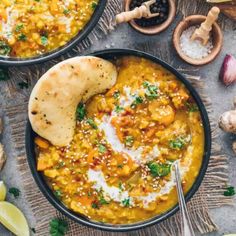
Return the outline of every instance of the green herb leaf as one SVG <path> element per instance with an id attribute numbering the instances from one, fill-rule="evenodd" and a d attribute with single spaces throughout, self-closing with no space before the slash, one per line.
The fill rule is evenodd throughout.
<path id="1" fill-rule="evenodd" d="M 9 75 L 8 70 L 4 68 L 0 68 L 0 81 L 5 81 L 10 79 Z"/>
<path id="2" fill-rule="evenodd" d="M 115 108 L 115 112 L 118 113 L 119 113 L 124 110 L 124 108 L 119 106 L 118 104 Z"/>
<path id="3" fill-rule="evenodd" d="M 103 198 L 105 197 L 102 197 L 99 199 L 99 203 L 102 205 L 106 205 L 110 203 Z"/>
<path id="4" fill-rule="evenodd" d="M 186 143 L 186 141 L 182 138 L 176 138 L 175 140 L 171 140 L 169 143 L 170 148 L 179 150 L 183 149 Z"/>
<path id="5" fill-rule="evenodd" d="M 70 11 L 69 9 L 64 9 L 63 14 L 67 15 L 71 12 Z"/>
<path id="6" fill-rule="evenodd" d="M 99 209 L 99 207 L 97 203 L 96 202 L 92 202 L 91 207 L 95 209 Z"/>
<path id="7" fill-rule="evenodd" d="M 91 6 L 94 11 L 97 6 L 97 3 L 93 2 L 92 2 Z"/>
<path id="8" fill-rule="evenodd" d="M 68 228 L 68 223 L 64 220 L 57 218 L 55 218 L 51 220 L 49 224 L 50 228 L 50 235 L 53 236 L 64 236 L 68 230 L 69 226 Z"/>
<path id="9" fill-rule="evenodd" d="M 131 108 L 134 108 L 139 104 L 143 103 L 143 98 L 140 96 L 136 96 L 134 101 L 131 105 Z"/>
<path id="10" fill-rule="evenodd" d="M 54 167 L 57 169 L 59 169 L 65 165 L 65 162 L 61 161 Z"/>
<path id="11" fill-rule="evenodd" d="M 98 144 L 98 151 L 101 153 L 105 153 L 107 150 L 106 146 L 105 146 L 102 144 Z"/>
<path id="12" fill-rule="evenodd" d="M 48 44 L 48 38 L 45 36 L 41 36 L 41 43 L 44 47 L 45 46 Z"/>
<path id="13" fill-rule="evenodd" d="M 134 137 L 132 136 L 126 136 L 125 139 L 125 146 L 132 147 L 134 142 Z"/>
<path id="14" fill-rule="evenodd" d="M 27 40 L 27 36 L 25 34 L 21 33 L 18 37 L 18 40 L 21 41 L 26 41 Z"/>
<path id="15" fill-rule="evenodd" d="M 88 118 L 87 121 L 87 122 L 92 128 L 97 129 L 98 128 L 96 124 L 92 118 Z"/>
<path id="16" fill-rule="evenodd" d="M 118 168 L 122 169 L 124 165 L 122 164 L 118 164 L 117 167 Z"/>
<path id="17" fill-rule="evenodd" d="M 119 187 L 120 191 L 123 191 L 123 186 L 122 182 L 119 182 L 118 189 Z"/>
<path id="18" fill-rule="evenodd" d="M 158 177 L 156 176 L 160 177 L 165 176 L 169 174 L 171 170 L 171 165 L 169 164 L 165 164 L 153 163 L 149 163 L 148 166 L 149 169 L 151 174 L 154 177 Z"/>
<path id="19" fill-rule="evenodd" d="M 224 196 L 232 196 L 236 194 L 235 190 L 233 186 L 230 186 L 226 188 L 226 191 L 224 191 L 224 194 L 223 192 Z"/>
<path id="20" fill-rule="evenodd" d="M 128 207 L 130 206 L 130 198 L 127 198 L 123 200 L 122 203 L 123 206 Z"/>
<path id="21" fill-rule="evenodd" d="M 158 89 L 156 85 L 153 85 L 146 81 L 143 83 L 144 88 L 146 88 L 146 94 L 145 92 L 146 97 L 150 100 L 156 99 L 158 96 Z"/>
<path id="22" fill-rule="evenodd" d="M 54 194 L 60 201 L 62 197 L 62 194 L 60 190 L 56 190 L 55 192 L 54 190 Z"/>
<path id="23" fill-rule="evenodd" d="M 113 94 L 113 96 L 117 101 L 120 97 L 120 92 L 119 91 L 115 91 Z"/>
<path id="24" fill-rule="evenodd" d="M 5 56 L 9 55 L 10 51 L 11 53 L 11 48 L 5 41 L 1 40 L 0 41 L 0 55 L 4 55 Z"/>
<path id="25" fill-rule="evenodd" d="M 8 192 L 14 196 L 14 198 L 18 198 L 20 195 L 20 190 L 17 188 L 13 187 L 9 189 Z"/>
<path id="26" fill-rule="evenodd" d="M 188 103 L 187 101 L 186 106 L 189 112 L 194 112 L 199 111 L 197 104 L 193 103 Z"/>
<path id="27" fill-rule="evenodd" d="M 76 110 L 76 116 L 77 120 L 82 121 L 84 118 L 86 114 L 85 104 L 81 103 L 79 103 Z"/>
<path id="28" fill-rule="evenodd" d="M 16 25 L 15 30 L 17 33 L 21 31 L 23 29 L 24 25 L 21 23 L 20 23 Z"/>

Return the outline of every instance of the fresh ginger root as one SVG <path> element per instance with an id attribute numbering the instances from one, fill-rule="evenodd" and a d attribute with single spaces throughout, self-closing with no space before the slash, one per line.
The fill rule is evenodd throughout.
<path id="1" fill-rule="evenodd" d="M 220 118 L 219 121 L 219 127 L 226 132 L 235 133 L 236 135 L 236 96 L 234 99 L 234 110 L 231 110 L 223 113 Z"/>

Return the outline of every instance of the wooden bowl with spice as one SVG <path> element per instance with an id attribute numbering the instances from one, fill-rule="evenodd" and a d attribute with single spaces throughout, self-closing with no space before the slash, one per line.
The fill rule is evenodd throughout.
<path id="1" fill-rule="evenodd" d="M 171 24 L 174 19 L 176 12 L 176 6 L 174 1 L 170 0 L 156 0 L 156 2 L 150 6 L 150 9 L 151 13 L 159 13 L 159 16 L 157 16 L 150 18 L 146 18 L 136 19 L 129 21 L 130 25 L 136 30 L 142 33 L 150 35 L 159 33 L 164 30 Z M 125 5 L 125 12 L 135 9 L 136 7 L 140 7 L 146 0 L 126 0 Z"/>
<path id="2" fill-rule="evenodd" d="M 210 36 L 209 40 L 206 45 L 202 45 L 199 40 L 191 40 L 191 37 L 195 30 L 206 20 L 206 16 L 200 15 L 192 15 L 187 17 L 178 24 L 173 34 L 173 43 L 176 50 L 179 56 L 185 61 L 190 64 L 195 65 L 201 65 L 208 64 L 216 58 L 220 51 L 222 47 L 223 41 L 223 37 L 222 32 L 219 26 L 216 22 L 213 23 L 211 33 L 210 31 Z"/>

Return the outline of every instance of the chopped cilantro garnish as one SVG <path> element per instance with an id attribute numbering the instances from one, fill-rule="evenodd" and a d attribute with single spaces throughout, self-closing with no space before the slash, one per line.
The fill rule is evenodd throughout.
<path id="1" fill-rule="evenodd" d="M 48 44 L 48 38 L 45 36 L 41 36 L 41 43 L 44 47 L 45 46 Z"/>
<path id="2" fill-rule="evenodd" d="M 87 194 L 88 197 L 92 196 L 92 192 L 91 194 L 90 190 Z"/>
<path id="3" fill-rule="evenodd" d="M 91 6 L 94 11 L 97 6 L 97 3 L 93 2 L 92 2 Z"/>
<path id="4" fill-rule="evenodd" d="M 5 55 L 3 56 L 9 55 L 10 51 L 11 53 L 11 48 L 5 41 L 1 40 L 0 41 L 0 55 Z"/>
<path id="5" fill-rule="evenodd" d="M 99 207 L 97 203 L 96 202 L 92 202 L 91 207 L 95 209 L 99 209 Z"/>
<path id="6" fill-rule="evenodd" d="M 98 128 L 96 124 L 92 118 L 88 118 L 87 121 L 87 122 L 92 128 L 97 129 Z"/>
<path id="7" fill-rule="evenodd" d="M 60 190 L 56 190 L 55 192 L 54 190 L 54 195 L 60 200 L 62 198 L 62 194 Z"/>
<path id="8" fill-rule="evenodd" d="M 20 23 L 16 25 L 15 30 L 16 32 L 20 32 L 23 28 L 25 26 L 21 23 Z"/>
<path id="9" fill-rule="evenodd" d="M 158 177 L 156 176 L 160 177 L 165 176 L 169 174 L 171 170 L 171 165 L 169 164 L 152 163 L 149 163 L 148 166 L 149 169 L 151 174 L 154 177 Z"/>
<path id="10" fill-rule="evenodd" d="M 131 108 L 134 108 L 139 104 L 143 103 L 143 98 L 140 96 L 136 96 L 134 101 L 131 105 Z"/>
<path id="11" fill-rule="evenodd" d="M 122 203 L 123 206 L 128 207 L 130 206 L 130 198 L 127 198 L 123 200 Z"/>
<path id="12" fill-rule="evenodd" d="M 134 141 L 134 137 L 132 136 L 126 136 L 125 139 L 125 146 L 131 147 L 132 146 L 133 146 Z"/>
<path id="13" fill-rule="evenodd" d="M 124 108 L 119 106 L 118 104 L 115 108 L 115 112 L 118 113 L 119 113 L 124 110 Z"/>
<path id="14" fill-rule="evenodd" d="M 119 164 L 118 163 L 117 168 L 121 168 L 119 169 L 123 168 L 124 165 L 123 164 Z"/>
<path id="15" fill-rule="evenodd" d="M 27 36 L 25 34 L 21 33 L 18 37 L 18 40 L 21 41 L 26 41 L 27 40 Z"/>
<path id="16" fill-rule="evenodd" d="M 115 91 L 113 94 L 113 96 L 117 101 L 120 97 L 120 92 L 119 91 Z"/>
<path id="17" fill-rule="evenodd" d="M 235 190 L 233 186 L 230 186 L 226 188 L 226 191 L 224 191 L 224 194 L 223 192 L 224 196 L 232 196 L 236 194 Z"/>
<path id="18" fill-rule="evenodd" d="M 64 9 L 63 14 L 67 15 L 71 12 L 70 11 L 69 9 Z"/>
<path id="19" fill-rule="evenodd" d="M 199 110 L 197 105 L 194 103 L 188 103 L 187 101 L 186 106 L 189 112 L 195 112 Z"/>
<path id="20" fill-rule="evenodd" d="M 174 139 L 176 140 L 171 140 L 169 143 L 170 148 L 179 150 L 183 148 L 184 148 L 184 147 L 186 143 L 184 139 L 179 137 L 179 138 Z"/>
<path id="21" fill-rule="evenodd" d="M 8 192 L 14 196 L 14 198 L 18 198 L 20 195 L 20 190 L 17 188 L 13 187 L 9 189 Z"/>
<path id="22" fill-rule="evenodd" d="M 146 94 L 145 92 L 146 97 L 150 100 L 156 99 L 158 96 L 158 90 L 157 86 L 149 83 L 150 82 L 145 81 L 143 84 L 144 88 L 146 88 Z"/>
<path id="23" fill-rule="evenodd" d="M 79 103 L 76 110 L 76 116 L 77 120 L 82 121 L 84 118 L 86 114 L 86 112 L 85 105 L 83 103 Z"/>
<path id="24" fill-rule="evenodd" d="M 107 151 L 106 147 L 102 144 L 98 144 L 98 151 L 101 153 L 105 153 Z"/>
<path id="25" fill-rule="evenodd" d="M 65 220 L 57 218 L 55 218 L 51 220 L 49 224 L 50 226 L 50 235 L 53 236 L 64 236 L 68 230 L 68 224 Z"/>
<path id="26" fill-rule="evenodd" d="M 40 2 L 40 0 L 35 0 L 36 2 Z"/>
<path id="27" fill-rule="evenodd" d="M 123 189 L 123 187 L 122 182 L 119 182 L 118 188 L 119 188 L 121 192 Z"/>
<path id="28" fill-rule="evenodd" d="M 99 202 L 101 205 L 105 205 L 110 203 L 103 198 L 105 197 L 101 197 L 99 200 Z"/>
<path id="29" fill-rule="evenodd" d="M 23 82 L 19 82 L 18 85 L 20 89 L 27 89 L 29 86 L 28 82 L 27 82 L 21 81 Z"/>
<path id="30" fill-rule="evenodd" d="M 65 162 L 61 161 L 54 167 L 57 169 L 59 169 L 65 165 Z"/>

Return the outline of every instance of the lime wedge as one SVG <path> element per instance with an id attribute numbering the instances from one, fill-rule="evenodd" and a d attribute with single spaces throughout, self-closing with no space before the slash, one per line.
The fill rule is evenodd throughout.
<path id="1" fill-rule="evenodd" d="M 9 230 L 13 233 L 18 236 L 30 236 L 28 224 L 25 217 L 21 211 L 15 206 L 12 204 L 5 201 L 1 201 L 3 202 L 0 202 L 0 223 L 1 223 Z"/>
<path id="2" fill-rule="evenodd" d="M 7 190 L 5 185 L 3 181 L 0 181 L 0 201 L 4 201 L 6 197 Z"/>

